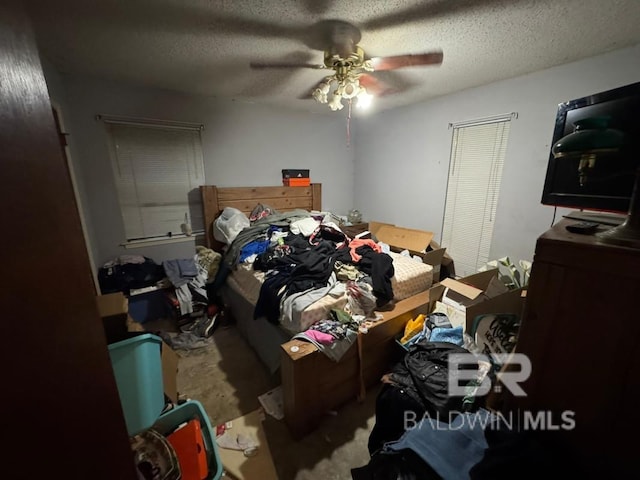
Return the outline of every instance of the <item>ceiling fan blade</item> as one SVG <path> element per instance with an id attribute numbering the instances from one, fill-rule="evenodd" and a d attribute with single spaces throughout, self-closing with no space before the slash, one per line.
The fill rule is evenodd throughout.
<path id="1" fill-rule="evenodd" d="M 438 65 L 442 63 L 443 59 L 443 53 L 439 50 L 438 52 L 434 52 L 419 54 L 411 54 L 386 57 L 376 57 L 371 59 L 375 71 L 393 70 L 406 67 L 428 65 Z"/>
<path id="2" fill-rule="evenodd" d="M 251 62 L 250 67 L 254 69 L 286 69 L 301 68 L 320 69 L 324 69 L 328 68 L 324 65 L 318 64 L 301 63 L 293 62 L 276 62 L 272 63 L 264 62 Z"/>
<path id="3" fill-rule="evenodd" d="M 308 89 L 305 93 L 302 94 L 297 97 L 299 99 L 308 99 L 313 98 L 313 93 L 321 84 L 325 82 L 324 78 L 321 80 L 316 84 L 312 87 Z"/>
<path id="4" fill-rule="evenodd" d="M 363 23 L 362 27 L 368 31 L 373 31 L 391 27 L 402 26 L 424 20 L 434 20 L 440 17 L 455 15 L 464 11 L 476 11 L 480 9 L 488 10 L 506 4 L 505 0 L 484 0 L 480 2 L 476 0 L 432 0 L 428 2 L 420 2 L 416 5 L 402 10 L 395 10 L 391 13 L 383 16 L 371 19 Z"/>
<path id="5" fill-rule="evenodd" d="M 271 22 L 261 20 L 229 15 L 222 15 L 210 14 L 206 17 L 210 30 L 219 33 L 224 33 L 237 34 L 262 38 L 287 38 L 300 41 L 303 40 L 308 26 L 297 26 L 283 25 Z"/>
<path id="6" fill-rule="evenodd" d="M 306 29 L 304 36 L 303 41 L 309 48 L 322 51 L 331 50 L 335 50 L 345 56 L 353 52 L 353 48 L 361 39 L 362 34 L 359 28 L 353 24 L 342 20 L 332 19 L 327 19 L 315 23 Z"/>
<path id="7" fill-rule="evenodd" d="M 391 91 L 390 93 L 397 93 L 407 91 L 416 86 L 418 82 L 411 80 L 404 74 L 397 70 L 389 70 L 383 71 L 374 72 L 370 75 L 374 77 L 378 80 L 386 84 Z"/>
<path id="8" fill-rule="evenodd" d="M 323 14 L 329 10 L 332 6 L 334 0 L 304 0 L 303 3 L 306 9 L 309 13 L 316 14 Z"/>
<path id="9" fill-rule="evenodd" d="M 379 97 L 391 94 L 395 92 L 395 90 L 384 82 L 374 76 L 370 74 L 364 73 L 359 76 L 359 81 L 360 85 L 366 89 L 368 93 L 373 95 Z"/>

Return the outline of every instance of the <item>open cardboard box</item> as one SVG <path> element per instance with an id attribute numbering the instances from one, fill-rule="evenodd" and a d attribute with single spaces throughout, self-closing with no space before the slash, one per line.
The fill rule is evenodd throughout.
<path id="1" fill-rule="evenodd" d="M 96 301 L 99 313 L 102 320 L 104 330 L 108 343 L 112 339 L 121 337 L 129 331 L 127 324 L 128 316 L 128 303 L 127 298 L 120 292 L 96 296 Z"/>
<path id="2" fill-rule="evenodd" d="M 120 292 L 97 296 L 96 299 L 99 313 L 102 319 L 108 345 L 128 337 L 136 332 L 144 332 L 143 328 L 128 315 L 128 299 Z M 162 374 L 165 394 L 176 404 L 178 400 L 177 382 L 178 360 L 178 356 L 170 346 L 163 342 L 161 348 Z"/>
<path id="3" fill-rule="evenodd" d="M 433 281 L 436 283 L 441 280 L 441 265 L 445 265 L 452 276 L 454 272 L 453 259 L 446 254 L 446 248 L 442 248 L 438 243 L 433 240 L 433 232 L 414 229 L 403 228 L 390 224 L 373 221 L 369 223 L 369 231 L 375 236 L 377 240 L 389 245 L 392 251 L 397 252 L 408 250 L 411 255 L 415 255 L 422 258 L 423 263 L 430 264 L 433 268 Z"/>
<path id="4" fill-rule="evenodd" d="M 448 307 L 448 315 L 453 325 L 461 324 L 465 332 L 471 331 L 473 321 L 478 315 L 494 313 L 508 313 L 517 314 L 521 319 L 523 310 L 525 294 L 523 289 L 508 290 L 499 279 L 497 268 L 483 272 L 481 272 L 456 280 L 448 278 L 433 286 L 429 291 L 429 311 L 433 313 L 438 302 Z"/>
<path id="5" fill-rule="evenodd" d="M 143 332 L 145 331 L 141 324 L 133 319 L 129 312 L 130 308 L 128 298 L 121 292 L 112 293 L 98 296 L 96 298 L 98 310 L 103 322 L 103 326 L 108 340 L 116 336 L 121 336 L 127 332 Z"/>

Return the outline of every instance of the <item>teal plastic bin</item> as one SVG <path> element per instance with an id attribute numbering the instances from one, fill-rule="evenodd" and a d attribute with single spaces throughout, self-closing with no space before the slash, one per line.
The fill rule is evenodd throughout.
<path id="1" fill-rule="evenodd" d="M 221 478 L 223 469 L 216 442 L 215 441 L 215 435 L 208 417 L 201 403 L 196 400 L 189 400 L 184 403 L 167 412 L 159 417 L 153 426 L 154 429 L 163 435 L 167 436 L 180 425 L 197 417 L 200 423 L 207 456 L 208 471 L 209 473 L 205 480 L 217 480 Z"/>
<path id="2" fill-rule="evenodd" d="M 165 403 L 161 359 L 161 338 L 152 334 L 142 334 L 109 345 L 108 349 L 128 432 L 131 437 L 151 427 L 158 418 L 164 408 Z"/>

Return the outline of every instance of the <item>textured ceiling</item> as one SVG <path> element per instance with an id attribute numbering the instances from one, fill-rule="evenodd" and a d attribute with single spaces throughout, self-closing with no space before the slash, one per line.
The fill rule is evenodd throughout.
<path id="1" fill-rule="evenodd" d="M 324 19 L 340 19 L 358 26 L 362 34 L 360 44 L 368 56 L 383 56 L 443 50 L 444 60 L 441 66 L 408 67 L 390 72 L 375 73 L 378 78 L 394 86 L 398 92 L 375 100 L 375 110 L 391 108 L 565 63 L 619 48 L 640 43 L 640 0 L 335 0 L 99 0 L 32 1 L 31 10 L 41 53 L 61 72 L 95 76 L 128 83 L 206 95 L 269 103 L 308 111 L 334 113 L 311 99 L 298 99 L 331 71 L 304 69 L 251 70 L 250 61 L 275 62 L 301 61 L 318 64 L 323 62 L 323 53 L 310 47 L 312 26 Z"/>

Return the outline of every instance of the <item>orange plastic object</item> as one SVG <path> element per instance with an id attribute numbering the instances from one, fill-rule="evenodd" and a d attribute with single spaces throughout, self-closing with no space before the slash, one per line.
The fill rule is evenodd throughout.
<path id="1" fill-rule="evenodd" d="M 204 480 L 208 474 L 207 458 L 200 423 L 198 419 L 192 419 L 183 426 L 166 437 L 176 452 L 182 475 L 180 480 Z"/>
<path id="2" fill-rule="evenodd" d="M 310 178 L 287 178 L 283 179 L 283 185 L 286 186 L 310 186 L 311 182 L 310 183 Z"/>

